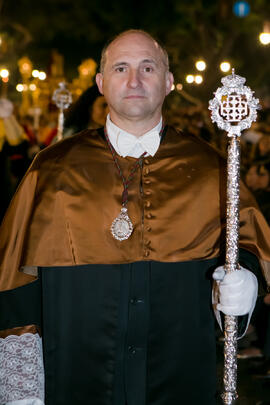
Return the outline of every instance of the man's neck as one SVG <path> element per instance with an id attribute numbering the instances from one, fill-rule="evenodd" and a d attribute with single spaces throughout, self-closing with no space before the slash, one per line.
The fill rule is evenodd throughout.
<path id="1" fill-rule="evenodd" d="M 110 112 L 110 118 L 112 122 L 122 130 L 134 135 L 137 137 L 141 136 L 152 129 L 156 126 L 157 126 L 160 121 L 161 117 L 161 114 L 150 119 L 144 120 L 138 120 L 134 119 L 134 120 L 127 119 L 117 116 L 114 114 Z"/>

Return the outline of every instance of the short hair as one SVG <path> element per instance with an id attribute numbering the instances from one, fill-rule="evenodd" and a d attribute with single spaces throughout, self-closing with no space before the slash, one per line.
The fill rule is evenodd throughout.
<path id="1" fill-rule="evenodd" d="M 149 39 L 156 43 L 158 47 L 162 53 L 163 57 L 163 61 L 166 68 L 169 69 L 169 61 L 168 54 L 166 50 L 162 44 L 160 42 L 147 32 L 143 30 L 137 29 L 131 29 L 124 31 L 119 34 L 115 36 L 107 42 L 103 48 L 101 53 L 100 66 L 100 72 L 103 74 L 106 61 L 106 54 L 107 50 L 112 43 L 118 39 L 128 34 L 141 34 L 145 36 Z"/>

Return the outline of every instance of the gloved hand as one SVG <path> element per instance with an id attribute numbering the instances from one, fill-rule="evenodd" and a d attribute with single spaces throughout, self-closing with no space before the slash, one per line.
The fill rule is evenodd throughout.
<path id="1" fill-rule="evenodd" d="M 239 316 L 247 314 L 253 311 L 256 302 L 258 291 L 258 284 L 256 276 L 250 271 L 240 266 L 240 270 L 231 273 L 225 274 L 225 270 L 223 266 L 219 266 L 213 273 L 213 277 L 217 282 L 219 293 L 219 303 L 216 308 L 220 311 L 227 315 Z"/>

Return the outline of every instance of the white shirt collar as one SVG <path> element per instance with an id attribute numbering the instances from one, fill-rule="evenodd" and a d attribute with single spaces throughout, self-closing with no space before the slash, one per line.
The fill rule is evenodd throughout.
<path id="1" fill-rule="evenodd" d="M 109 113 L 106 122 L 106 128 L 109 140 L 117 153 L 121 156 L 125 157 L 128 156 L 136 158 L 140 157 L 144 152 L 148 153 L 144 156 L 154 156 L 159 146 L 160 142 L 160 138 L 159 134 L 161 130 L 162 126 L 162 117 L 156 126 L 146 133 L 139 137 L 138 137 L 123 130 L 114 124 L 111 120 Z"/>

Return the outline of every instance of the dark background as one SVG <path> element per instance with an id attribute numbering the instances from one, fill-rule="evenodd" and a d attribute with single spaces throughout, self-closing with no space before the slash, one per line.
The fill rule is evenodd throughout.
<path id="1" fill-rule="evenodd" d="M 188 73 L 195 73 L 194 62 L 199 58 L 204 58 L 208 65 L 203 86 L 189 86 L 187 89 L 192 95 L 201 99 L 209 99 L 209 95 L 217 86 L 222 76 L 218 66 L 222 60 L 228 59 L 238 74 L 247 77 L 249 85 L 263 96 L 268 93 L 270 78 L 269 72 L 270 46 L 261 45 L 258 38 L 265 21 L 270 20 L 270 0 L 249 1 L 251 9 L 250 14 L 244 18 L 237 18 L 233 12 L 233 0 L 208 1 L 204 0 L 159 0 L 137 1 L 115 0 L 110 2 L 102 0 L 41 0 L 37 1 L 23 0 L 0 0 L 0 33 L 4 41 L 0 53 L 0 64 L 10 69 L 10 85 L 16 85 L 18 76 L 17 60 L 24 55 L 29 56 L 35 67 L 46 71 L 49 65 L 51 50 L 56 49 L 65 57 L 65 73 L 67 80 L 72 80 L 77 74 L 77 66 L 85 59 L 91 57 L 98 62 L 101 49 L 108 39 L 125 29 L 140 28 L 148 31 L 162 41 L 168 50 L 172 69 L 176 82 L 184 83 L 185 77 Z"/>

